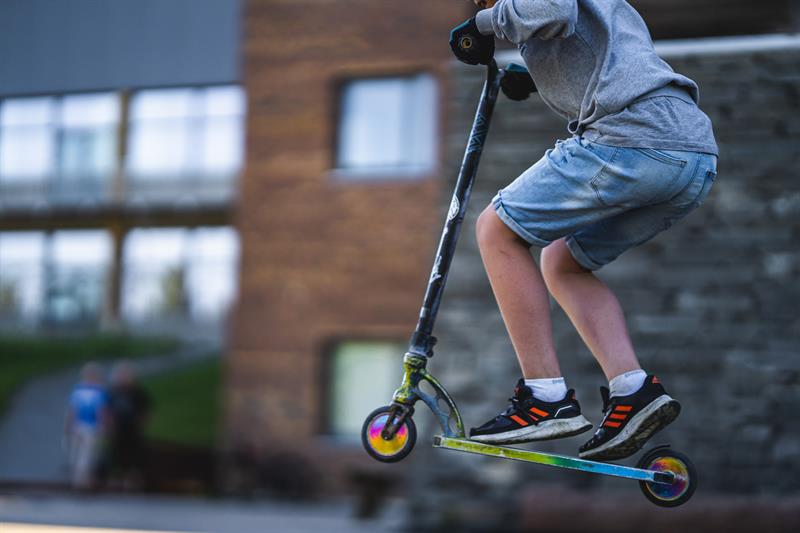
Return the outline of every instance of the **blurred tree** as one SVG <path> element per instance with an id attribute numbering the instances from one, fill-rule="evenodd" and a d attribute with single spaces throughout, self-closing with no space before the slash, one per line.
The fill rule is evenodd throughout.
<path id="1" fill-rule="evenodd" d="M 162 300 L 161 311 L 167 315 L 175 315 L 179 316 L 184 315 L 188 312 L 188 300 L 186 292 L 185 275 L 185 269 L 181 266 L 176 266 L 169 269 L 163 276 L 161 281 L 163 298 Z"/>
<path id="2" fill-rule="evenodd" d="M 6 283 L 0 282 L 0 317 L 13 317 L 19 304 L 18 300 L 18 296 L 14 285 L 10 283 Z"/>

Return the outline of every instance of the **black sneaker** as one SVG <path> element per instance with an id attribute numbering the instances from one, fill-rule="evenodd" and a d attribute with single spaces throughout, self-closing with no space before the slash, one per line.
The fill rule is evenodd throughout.
<path id="1" fill-rule="evenodd" d="M 470 429 L 470 438 L 474 441 L 497 444 L 517 443 L 561 438 L 583 433 L 592 427 L 591 423 L 581 415 L 581 411 L 573 390 L 569 390 L 564 399 L 554 402 L 544 402 L 533 397 L 531 389 L 524 384 L 524 380 L 520 378 L 507 409 L 482 426 Z"/>
<path id="2" fill-rule="evenodd" d="M 605 417 L 592 438 L 579 449 L 579 458 L 605 461 L 623 459 L 636 453 L 656 433 L 675 420 L 680 412 L 680 404 L 667 394 L 657 377 L 649 375 L 640 389 L 634 393 L 627 396 L 613 397 L 609 398 L 609 390 L 605 387 L 601 387 Z"/>

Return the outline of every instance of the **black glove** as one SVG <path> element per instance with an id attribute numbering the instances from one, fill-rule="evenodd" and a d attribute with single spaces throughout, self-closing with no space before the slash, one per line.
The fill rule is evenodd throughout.
<path id="1" fill-rule="evenodd" d="M 487 65 L 492 61 L 495 49 L 494 35 L 482 35 L 478 30 L 476 23 L 475 18 L 473 17 L 451 30 L 450 39 L 450 45 L 453 52 L 457 59 L 465 63 L 472 65 L 482 64 Z"/>
<path id="2" fill-rule="evenodd" d="M 504 94 L 511 100 L 520 101 L 527 99 L 531 93 L 536 92 L 536 87 L 527 69 L 515 63 L 511 63 L 506 67 L 504 76 L 501 82 L 501 88 Z"/>

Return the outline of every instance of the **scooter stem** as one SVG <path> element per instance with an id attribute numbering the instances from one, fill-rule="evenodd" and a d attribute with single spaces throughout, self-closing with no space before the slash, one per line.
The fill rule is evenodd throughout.
<path id="1" fill-rule="evenodd" d="M 484 84 L 467 145 L 442 233 L 417 324 L 409 346 L 409 353 L 427 357 L 433 357 L 433 349 L 436 339 L 431 335 L 457 242 L 485 142 L 494 108 L 505 71 L 499 69 L 493 59 L 487 67 L 487 77 Z"/>

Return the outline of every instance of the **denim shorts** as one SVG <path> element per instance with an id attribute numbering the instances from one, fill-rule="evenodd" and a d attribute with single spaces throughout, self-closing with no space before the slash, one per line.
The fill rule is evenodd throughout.
<path id="1" fill-rule="evenodd" d="M 533 246 L 544 247 L 563 237 L 576 261 L 587 269 L 595 270 L 612 261 L 627 249 L 646 242 L 700 205 L 708 194 L 716 177 L 717 159 L 715 155 L 697 152 L 615 147 L 591 142 L 579 137 L 559 142 L 540 160 L 509 185 L 498 192 L 492 201 L 499 218 L 514 232 Z"/>

